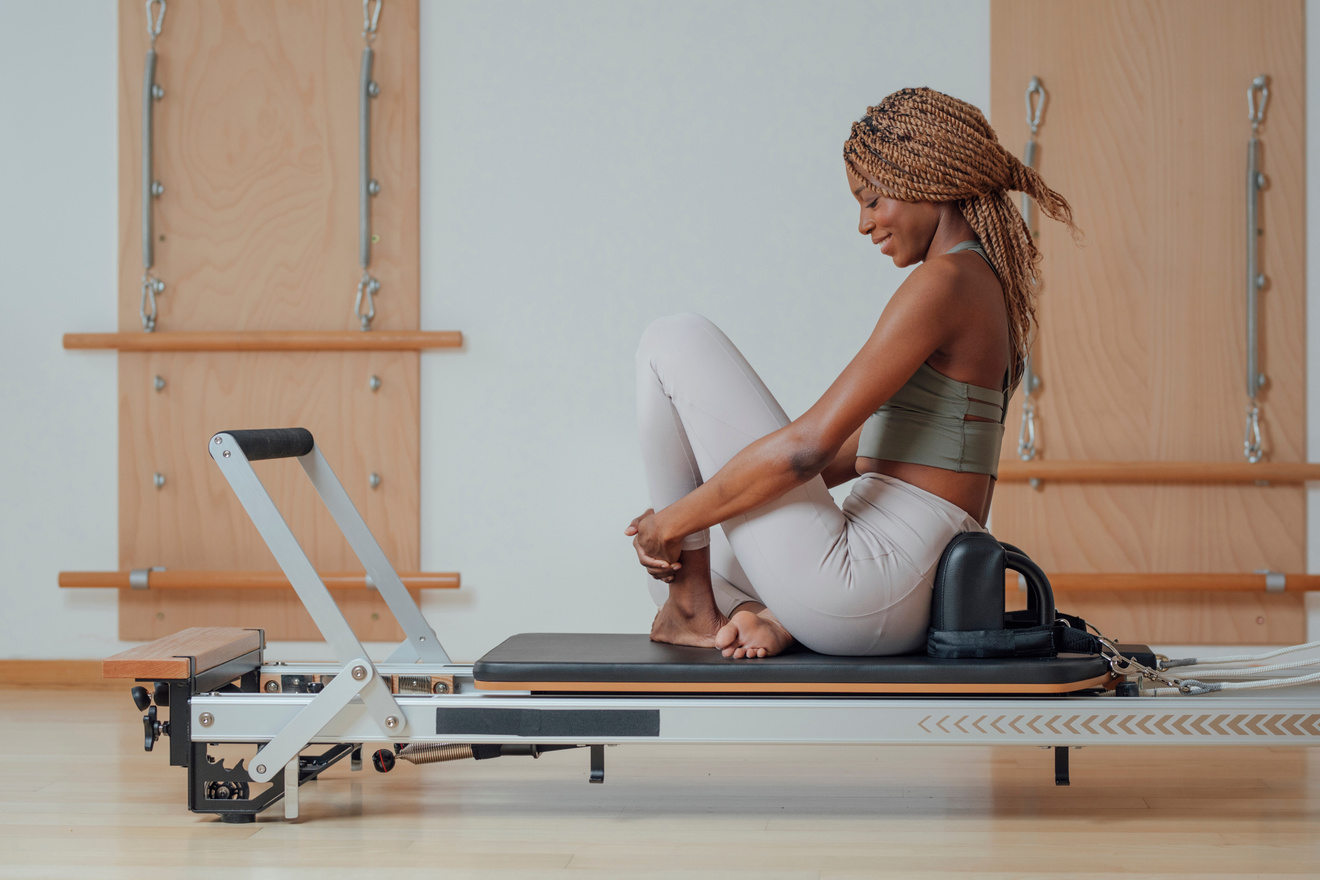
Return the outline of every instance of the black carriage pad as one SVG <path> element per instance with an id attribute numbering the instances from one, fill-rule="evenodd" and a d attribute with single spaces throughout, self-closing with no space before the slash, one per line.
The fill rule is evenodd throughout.
<path id="1" fill-rule="evenodd" d="M 646 634 L 587 634 L 535 633 L 512 636 L 475 663 L 473 673 L 478 689 L 547 692 L 597 692 L 911 694 L 1036 694 L 1067 693 L 1105 685 L 1111 680 L 1107 662 L 1099 656 L 1061 654 L 1057 657 L 957 660 L 934 658 L 922 654 L 885 657 L 848 657 L 817 654 L 797 646 L 771 658 L 731 660 L 712 649 L 676 646 L 652 642 Z"/>

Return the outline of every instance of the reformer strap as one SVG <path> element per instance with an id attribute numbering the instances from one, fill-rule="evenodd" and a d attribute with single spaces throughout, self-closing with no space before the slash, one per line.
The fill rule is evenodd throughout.
<path id="1" fill-rule="evenodd" d="M 1008 627 L 995 630 L 963 631 L 940 631 L 932 628 L 928 632 L 927 655 L 945 659 L 982 659 L 1028 657 L 1052 657 L 1061 653 L 1099 655 L 1103 651 L 1098 637 L 1061 621 L 1053 626 Z"/>

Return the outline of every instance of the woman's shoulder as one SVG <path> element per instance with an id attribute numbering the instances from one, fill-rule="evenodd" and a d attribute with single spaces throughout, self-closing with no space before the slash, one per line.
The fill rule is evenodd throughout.
<path id="1" fill-rule="evenodd" d="M 894 296 L 915 299 L 926 309 L 941 309 L 970 304 L 970 300 L 980 299 L 988 293 L 1002 294 L 996 277 L 984 259 L 972 252 L 966 251 L 954 254 L 942 254 L 928 259 L 913 269 Z"/>

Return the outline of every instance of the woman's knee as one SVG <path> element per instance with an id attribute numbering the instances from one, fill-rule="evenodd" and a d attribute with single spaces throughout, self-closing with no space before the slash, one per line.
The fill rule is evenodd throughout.
<path id="1" fill-rule="evenodd" d="M 637 350 L 636 357 L 639 364 L 653 362 L 657 355 L 685 349 L 702 340 L 711 338 L 711 330 L 719 331 L 714 324 L 703 316 L 693 313 L 680 313 L 653 320 L 642 333 Z"/>

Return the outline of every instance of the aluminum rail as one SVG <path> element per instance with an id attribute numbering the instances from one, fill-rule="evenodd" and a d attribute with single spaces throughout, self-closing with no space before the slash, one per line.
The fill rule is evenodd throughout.
<path id="1" fill-rule="evenodd" d="M 407 718 L 407 735 L 381 733 L 361 703 L 351 702 L 307 739 L 312 743 L 556 743 L 579 744 L 647 743 L 810 744 L 838 743 L 1080 746 L 1085 745 L 1320 745 L 1320 689 L 1312 686 L 1285 692 L 1120 698 L 1112 695 L 1023 699 L 929 698 L 841 699 L 799 698 L 549 697 L 530 695 L 455 694 L 436 696 L 396 696 L 397 704 Z M 189 701 L 193 741 L 263 743 L 295 721 L 315 697 L 298 694 L 202 694 Z"/>

